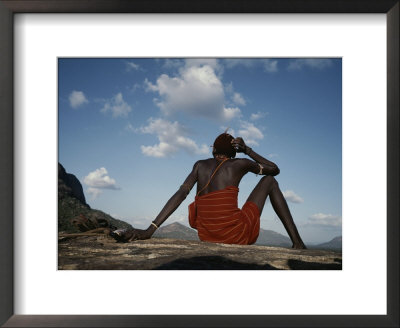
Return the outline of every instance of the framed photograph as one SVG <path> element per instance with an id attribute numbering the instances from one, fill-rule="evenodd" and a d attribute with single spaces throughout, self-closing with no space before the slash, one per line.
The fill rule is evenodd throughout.
<path id="1" fill-rule="evenodd" d="M 91 58 L 58 58 L 58 150 L 59 162 L 58 215 L 58 269 L 114 270 L 129 269 L 161 269 L 200 270 L 267 269 L 342 270 L 342 202 L 342 58 L 336 58 Z M 235 248 L 217 247 L 217 243 L 243 245 L 238 250 L 251 252 L 252 256 L 235 255 Z M 188 220 L 188 207 L 198 206 L 198 212 Z M 281 253 L 283 247 L 300 249 L 296 252 Z M 120 241 L 136 238 L 143 241 L 129 244 Z M 93 240 L 91 249 L 78 243 Z M 176 210 L 162 210 L 167 202 Z M 280 247 L 275 254 L 273 249 L 257 246 Z M 237 151 L 231 143 L 237 141 Z M 282 94 L 292 95 L 286 100 Z M 168 238 L 176 240 L 164 244 Z M 315 261 L 304 261 L 313 256 Z"/>
<path id="2" fill-rule="evenodd" d="M 398 93 L 399 1 L 354 1 L 343 4 L 335 1 L 292 2 L 183 3 L 179 2 L 94 1 L 87 3 L 60 1 L 0 1 L 1 47 L 1 92 L 1 171 L 1 243 L 0 322 L 5 326 L 212 326 L 377 326 L 398 326 L 398 196 L 399 110 Z M 283 271 L 111 270 L 72 270 L 73 266 L 60 267 L 57 257 L 56 223 L 57 207 L 57 159 L 68 168 L 81 161 L 87 171 L 75 172 L 84 183 L 87 194 L 101 202 L 101 195 L 109 190 L 110 198 L 123 209 L 126 199 L 116 197 L 122 180 L 111 161 L 97 168 L 85 158 L 102 156 L 101 147 L 90 143 L 91 138 L 121 146 L 127 140 L 136 145 L 135 151 L 148 159 L 168 157 L 166 151 L 206 154 L 206 141 L 187 132 L 193 122 L 205 124 L 210 115 L 231 119 L 232 130 L 245 134 L 256 149 L 266 133 L 257 124 L 267 110 L 254 111 L 263 104 L 277 107 L 279 95 L 291 109 L 304 98 L 314 97 L 304 110 L 290 113 L 279 108 L 270 111 L 287 123 L 288 132 L 270 130 L 268 135 L 293 138 L 297 127 L 308 127 L 308 146 L 323 147 L 313 160 L 322 166 L 314 173 L 322 185 L 322 167 L 330 167 L 333 174 L 344 171 L 321 188 L 319 202 L 329 207 L 324 197 L 334 197 L 335 183 L 342 189 L 338 201 L 343 207 L 325 212 L 316 209 L 304 224 L 316 221 L 338 227 L 343 212 L 343 269 L 338 271 Z M 216 82 L 197 99 L 201 108 L 191 107 L 185 96 L 199 77 Z M 343 111 L 340 116 L 319 117 L 322 108 L 334 106 L 335 100 Z M 298 137 L 299 147 L 284 150 L 305 162 L 306 151 Z M 275 93 L 260 100 L 256 96 L 257 81 Z M 224 106 L 207 111 L 203 98 L 217 102 L 225 94 Z M 284 190 L 285 198 L 300 202 L 302 195 L 293 190 Z M 328 142 L 332 132 L 344 141 L 339 148 Z M 342 167 L 337 170 L 330 159 L 335 154 L 343 159 Z M 173 143 L 167 135 L 181 132 L 180 144 Z M 107 138 L 107 132 L 114 127 L 121 133 L 114 139 Z M 114 71 L 119 71 L 127 80 L 113 80 Z M 216 122 L 214 128 L 222 131 L 229 126 Z M 183 107 L 197 117 L 192 118 L 179 111 Z M 315 189 L 319 181 L 311 181 L 305 186 Z M 302 85 L 295 90 L 289 88 L 295 80 Z M 318 233 L 321 240 L 327 236 L 322 229 Z M 344 98 L 328 98 L 336 92 Z M 78 83 L 90 75 L 86 85 Z M 174 90 L 174 83 L 179 83 L 182 89 Z M 135 100 L 145 106 L 135 108 Z M 70 153 L 81 154 L 72 160 Z M 294 297 L 303 301 L 291 304 Z M 311 75 L 301 75 L 308 69 Z"/>

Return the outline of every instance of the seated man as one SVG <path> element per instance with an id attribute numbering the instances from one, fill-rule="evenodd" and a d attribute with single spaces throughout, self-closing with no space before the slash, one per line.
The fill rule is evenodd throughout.
<path id="1" fill-rule="evenodd" d="M 293 248 L 302 249 L 306 248 L 298 232 L 285 199 L 274 177 L 281 172 L 276 164 L 262 157 L 245 144 L 242 138 L 235 138 L 225 132 L 216 138 L 213 148 L 213 158 L 197 161 L 193 169 L 179 189 L 169 200 L 156 218 L 146 230 L 137 229 L 117 230 L 110 234 L 119 241 L 131 241 L 141 239 L 149 239 L 160 225 L 174 212 L 187 196 L 197 182 L 197 194 L 194 202 L 189 207 L 189 222 L 192 227 L 197 229 L 200 240 L 209 242 L 233 244 L 252 244 L 256 242 L 260 227 L 260 217 L 266 200 L 269 195 L 274 210 L 282 222 L 292 241 Z M 239 209 L 237 205 L 238 187 L 243 176 L 249 172 L 264 175 L 251 193 L 243 207 Z M 237 152 L 242 152 L 249 156 L 252 160 L 245 158 L 234 159 Z"/>

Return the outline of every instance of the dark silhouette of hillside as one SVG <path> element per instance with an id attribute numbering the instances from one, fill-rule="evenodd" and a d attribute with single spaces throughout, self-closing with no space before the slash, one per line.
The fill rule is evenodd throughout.
<path id="1" fill-rule="evenodd" d="M 76 218 L 83 216 L 91 222 L 93 222 L 93 226 L 94 228 L 97 222 L 108 222 L 109 225 L 119 228 L 127 228 L 132 226 L 124 221 L 118 220 L 99 210 L 91 209 L 89 205 L 86 202 L 82 186 L 78 179 L 72 174 L 67 173 L 63 166 L 59 162 L 58 167 L 58 231 L 61 232 L 73 233 L 81 231 L 71 221 Z"/>

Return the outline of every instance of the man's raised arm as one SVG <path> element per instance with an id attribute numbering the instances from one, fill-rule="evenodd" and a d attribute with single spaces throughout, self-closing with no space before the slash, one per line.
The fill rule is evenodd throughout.
<path id="1" fill-rule="evenodd" d="M 271 161 L 268 160 L 257 153 L 245 144 L 244 140 L 240 137 L 239 137 L 232 140 L 232 144 L 235 148 L 237 152 L 242 152 L 249 156 L 251 158 L 256 162 L 261 165 L 261 167 L 254 169 L 261 174 L 266 175 L 270 175 L 274 176 L 279 175 L 280 171 L 277 165 Z"/>

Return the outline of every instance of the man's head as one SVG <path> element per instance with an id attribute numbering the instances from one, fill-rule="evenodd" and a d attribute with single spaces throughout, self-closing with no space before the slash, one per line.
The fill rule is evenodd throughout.
<path id="1" fill-rule="evenodd" d="M 213 147 L 214 147 L 213 152 L 214 155 L 224 155 L 230 158 L 234 158 L 236 155 L 236 151 L 231 143 L 231 141 L 235 138 L 228 133 L 224 133 L 220 135 L 215 139 Z"/>

